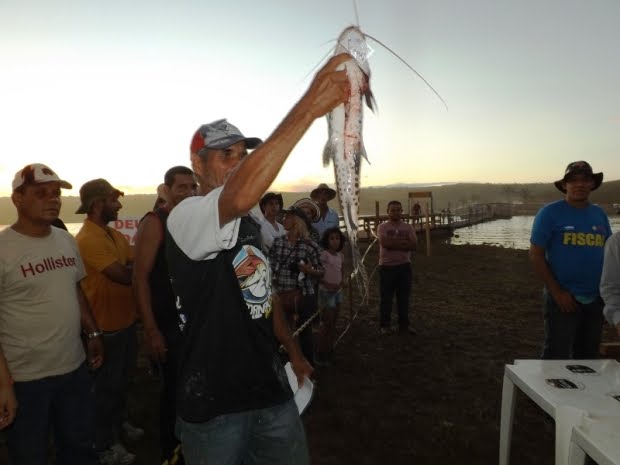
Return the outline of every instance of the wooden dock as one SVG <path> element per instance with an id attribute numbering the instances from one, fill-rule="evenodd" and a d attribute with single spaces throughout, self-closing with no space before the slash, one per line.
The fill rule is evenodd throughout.
<path id="1" fill-rule="evenodd" d="M 498 219 L 508 219 L 512 217 L 512 205 L 507 203 L 489 203 L 487 204 L 477 204 L 457 209 L 453 212 L 444 210 L 439 213 L 431 212 L 427 215 L 403 215 L 402 220 L 413 225 L 418 234 L 424 233 L 428 227 L 430 234 L 434 237 L 452 236 L 455 229 L 466 227 Z M 363 215 L 359 217 L 361 228 L 358 234 L 358 240 L 365 241 L 374 239 L 376 231 L 378 225 L 389 220 L 389 215 Z"/>

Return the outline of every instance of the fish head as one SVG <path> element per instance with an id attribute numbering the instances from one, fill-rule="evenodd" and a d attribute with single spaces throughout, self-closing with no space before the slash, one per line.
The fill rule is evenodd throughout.
<path id="1" fill-rule="evenodd" d="M 364 33 L 356 26 L 350 26 L 344 29 L 338 38 L 335 50 L 335 54 L 348 53 L 367 76 L 370 76 L 370 69 L 368 59 L 374 51 L 366 42 Z"/>

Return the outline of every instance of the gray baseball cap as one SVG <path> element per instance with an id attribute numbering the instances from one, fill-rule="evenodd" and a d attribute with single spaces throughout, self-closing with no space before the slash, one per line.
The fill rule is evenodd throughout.
<path id="1" fill-rule="evenodd" d="M 225 149 L 238 142 L 245 141 L 247 149 L 252 149 L 258 146 L 263 140 L 253 137 L 245 137 L 237 127 L 227 122 L 227 119 L 222 119 L 203 125 L 197 129 L 192 139 L 190 147 L 191 153 L 197 153 L 204 148 L 213 149 Z"/>

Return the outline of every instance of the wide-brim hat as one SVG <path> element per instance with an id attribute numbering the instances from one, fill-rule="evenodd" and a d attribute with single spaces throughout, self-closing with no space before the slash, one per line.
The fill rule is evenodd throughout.
<path id="1" fill-rule="evenodd" d="M 313 190 L 312 191 L 310 195 L 312 199 L 315 199 L 319 192 L 323 191 L 327 191 L 328 193 L 328 201 L 329 201 L 334 199 L 336 195 L 336 191 L 328 186 L 328 185 L 324 183 L 320 183 L 318 187 Z"/>
<path id="2" fill-rule="evenodd" d="M 283 198 L 281 194 L 277 194 L 272 192 L 268 192 L 260 199 L 259 204 L 260 209 L 263 214 L 264 212 L 264 205 L 268 202 L 274 199 L 276 199 L 279 204 L 281 211 L 283 208 Z"/>
<path id="3" fill-rule="evenodd" d="M 566 169 L 563 178 L 554 182 L 556 188 L 563 193 L 567 193 L 563 185 L 572 175 L 585 175 L 591 177 L 594 183 L 592 190 L 598 189 L 602 183 L 603 179 L 603 172 L 594 173 L 590 164 L 584 161 L 577 161 L 569 164 Z"/>
<path id="4" fill-rule="evenodd" d="M 311 214 L 309 221 L 314 223 L 320 220 L 321 214 L 319 205 L 313 200 L 309 198 L 303 198 L 296 201 L 292 206 L 302 209 L 306 208 L 310 210 Z"/>
<path id="5" fill-rule="evenodd" d="M 93 202 L 98 199 L 108 197 L 109 195 L 124 196 L 124 193 L 118 189 L 114 188 L 107 180 L 99 178 L 86 182 L 80 189 L 80 197 L 81 203 L 75 214 L 81 214 L 88 213 L 89 210 Z"/>

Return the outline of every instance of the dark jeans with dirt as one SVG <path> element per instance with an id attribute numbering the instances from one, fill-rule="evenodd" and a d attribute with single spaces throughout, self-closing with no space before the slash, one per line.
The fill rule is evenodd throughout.
<path id="1" fill-rule="evenodd" d="M 94 428 L 94 402 L 91 390 L 92 379 L 84 362 L 77 370 L 63 375 L 51 376 L 27 382 L 15 382 L 14 388 L 19 407 L 18 413 L 13 424 L 6 429 L 8 447 L 11 463 L 18 465 L 39 465 L 48 463 L 48 441 L 50 430 L 52 430 L 56 452 L 56 463 L 66 465 L 97 465 L 98 461 L 94 448 L 95 433 Z"/>
<path id="2" fill-rule="evenodd" d="M 171 460 L 174 455 L 174 451 L 179 443 L 175 433 L 176 415 L 176 384 L 178 368 L 178 353 L 181 335 L 177 327 L 162 329 L 162 333 L 166 341 L 167 352 L 165 361 L 158 364 L 161 376 L 160 407 L 160 443 L 162 463 L 166 460 Z M 176 462 L 180 465 L 181 462 Z"/>
<path id="3" fill-rule="evenodd" d="M 393 297 L 396 296 L 398 315 L 399 328 L 404 329 L 409 328 L 409 302 L 412 283 L 412 268 L 410 263 L 391 266 L 380 265 L 379 269 L 380 287 L 380 326 L 383 328 L 389 328 L 391 324 L 391 316 L 393 301 Z"/>
<path id="4" fill-rule="evenodd" d="M 587 304 L 578 303 L 578 309 L 574 312 L 562 312 L 549 293 L 544 292 L 544 305 L 543 310 L 545 337 L 541 359 L 594 359 L 599 358 L 599 347 L 601 338 L 603 319 L 603 302 L 600 297 Z"/>
<path id="5" fill-rule="evenodd" d="M 105 358 L 104 364 L 95 374 L 94 388 L 96 411 L 96 449 L 101 452 L 120 440 L 121 423 L 126 419 L 126 402 L 130 380 L 135 370 L 137 351 L 137 344 L 136 325 L 133 324 L 127 328 L 112 332 L 105 332 L 103 337 Z"/>

